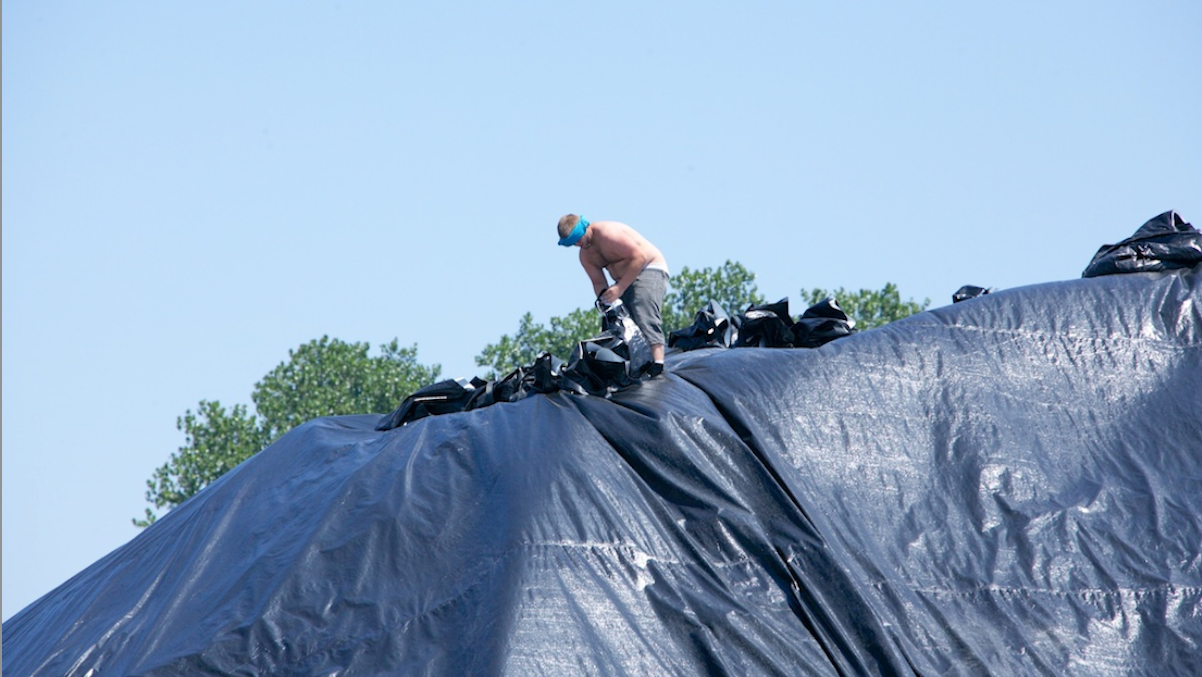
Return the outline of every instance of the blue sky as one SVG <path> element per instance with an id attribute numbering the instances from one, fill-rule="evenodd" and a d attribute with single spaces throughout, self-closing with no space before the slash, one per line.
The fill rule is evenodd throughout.
<path id="1" fill-rule="evenodd" d="M 1202 223 L 1202 4 L 1194 2 L 830 3 L 368 3 L 39 3 L 16 1 L 3 4 L 3 613 L 5 619 L 139 533 L 129 522 L 144 508 L 145 479 L 184 441 L 175 419 L 202 399 L 248 404 L 253 385 L 297 346 L 322 335 L 379 345 L 395 337 L 452 377 L 481 373 L 472 358 L 530 311 L 541 321 L 591 303 L 591 288 L 572 254 L 555 246 L 554 222 L 566 212 L 627 222 L 647 235 L 678 270 L 738 261 L 756 273 L 760 292 L 773 300 L 814 287 L 877 288 L 894 281 L 903 295 L 943 306 L 963 283 L 1005 288 L 1078 277 L 1098 246 L 1128 237 L 1143 221 L 1169 209 Z"/>

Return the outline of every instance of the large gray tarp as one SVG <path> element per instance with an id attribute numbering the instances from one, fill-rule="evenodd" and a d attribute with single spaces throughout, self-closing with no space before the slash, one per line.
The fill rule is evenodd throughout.
<path id="1" fill-rule="evenodd" d="M 303 425 L 74 578 L 4 623 L 5 675 L 753 675 L 1202 675 L 1202 269 L 1109 276 L 1005 290 L 925 313 L 810 350 L 710 349 L 669 356 L 667 374 L 604 398 L 557 392 L 376 432 L 379 415 L 324 418 Z"/>

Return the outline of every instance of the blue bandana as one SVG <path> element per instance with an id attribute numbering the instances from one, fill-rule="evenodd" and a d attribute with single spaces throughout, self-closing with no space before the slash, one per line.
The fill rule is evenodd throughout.
<path id="1" fill-rule="evenodd" d="M 570 234 L 560 239 L 557 244 L 567 247 L 575 245 L 584 235 L 586 230 L 590 222 L 580 217 L 579 221 Z"/>

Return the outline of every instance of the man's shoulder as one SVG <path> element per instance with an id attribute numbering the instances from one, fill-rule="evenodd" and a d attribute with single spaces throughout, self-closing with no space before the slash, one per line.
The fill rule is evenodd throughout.
<path id="1" fill-rule="evenodd" d="M 596 228 L 599 234 L 609 237 L 620 237 L 634 231 L 629 225 L 624 223 L 615 221 L 599 221 L 590 223 L 589 228 Z"/>

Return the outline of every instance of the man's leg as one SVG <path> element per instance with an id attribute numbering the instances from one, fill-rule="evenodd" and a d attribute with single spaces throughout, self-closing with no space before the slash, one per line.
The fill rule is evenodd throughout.
<path id="1" fill-rule="evenodd" d="M 664 345 L 661 343 L 651 347 L 653 358 L 652 364 L 648 365 L 646 373 L 652 378 L 660 376 L 663 372 L 664 368 Z"/>
<path id="2" fill-rule="evenodd" d="M 653 362 L 651 372 L 653 376 L 661 373 L 664 359 L 664 336 L 662 326 L 662 305 L 666 292 L 668 275 L 661 270 L 645 270 L 636 279 L 623 296 L 632 317 L 644 335 L 651 349 Z"/>

